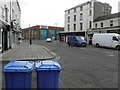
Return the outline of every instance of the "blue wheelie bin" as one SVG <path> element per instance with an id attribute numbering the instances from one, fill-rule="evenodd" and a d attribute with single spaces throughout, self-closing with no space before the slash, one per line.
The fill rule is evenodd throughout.
<path id="1" fill-rule="evenodd" d="M 3 69 L 3 71 L 5 78 L 5 80 L 6 90 L 8 90 L 17 89 L 15 90 L 22 88 L 24 90 L 25 89 L 30 90 L 31 86 L 31 75 L 34 63 L 31 61 L 13 61 L 9 62 Z"/>
<path id="2" fill-rule="evenodd" d="M 37 61 L 35 64 L 35 69 L 37 73 L 37 86 L 38 90 L 43 90 L 45 87 L 45 90 L 47 89 L 50 90 L 48 89 L 58 90 L 59 79 L 59 75 L 61 70 L 62 69 L 60 65 L 56 60 L 52 61 L 46 61 L 48 60 L 44 61 Z"/>

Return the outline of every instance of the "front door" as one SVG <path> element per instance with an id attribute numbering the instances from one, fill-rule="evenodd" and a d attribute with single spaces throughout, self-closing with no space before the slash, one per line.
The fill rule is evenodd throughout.
<path id="1" fill-rule="evenodd" d="M 7 35 L 7 31 L 3 31 L 2 36 L 2 47 L 3 45 L 2 49 L 3 51 L 8 50 L 8 44 Z"/>

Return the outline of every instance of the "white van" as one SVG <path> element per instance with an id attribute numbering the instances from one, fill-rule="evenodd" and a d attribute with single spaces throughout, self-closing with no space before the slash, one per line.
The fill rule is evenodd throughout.
<path id="1" fill-rule="evenodd" d="M 107 47 L 114 48 L 118 50 L 120 50 L 120 34 L 112 33 L 100 33 L 98 34 L 97 32 L 95 35 L 94 33 L 92 40 L 92 44 L 96 46 L 97 47 L 102 46 Z"/>

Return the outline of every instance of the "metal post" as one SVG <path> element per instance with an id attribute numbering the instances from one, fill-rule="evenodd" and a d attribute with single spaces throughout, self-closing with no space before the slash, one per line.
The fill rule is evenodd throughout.
<path id="1" fill-rule="evenodd" d="M 56 30 L 55 31 L 55 40 L 57 40 Z M 57 27 L 58 23 L 55 23 L 56 29 Z"/>

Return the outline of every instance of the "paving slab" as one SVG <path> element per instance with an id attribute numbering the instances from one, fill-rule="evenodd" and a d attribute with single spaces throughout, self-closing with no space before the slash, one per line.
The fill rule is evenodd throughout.
<path id="1" fill-rule="evenodd" d="M 24 42 L 19 45 L 16 45 L 13 49 L 9 50 L 6 52 L 0 55 L 1 60 L 0 58 L 0 60 L 4 61 L 15 60 L 27 60 L 32 59 L 30 60 L 44 59 L 50 59 L 54 58 L 54 56 L 43 48 L 42 46 L 33 44 L 31 45 L 29 45 L 29 43 Z"/>
<path id="2" fill-rule="evenodd" d="M 5 88 L 5 78 L 2 72 L 2 68 L 7 64 L 10 62 L 8 61 L 15 60 L 31 60 L 33 61 L 47 59 L 48 61 L 48 59 L 50 60 L 56 58 L 56 56 L 49 50 L 43 46 L 34 44 L 30 45 L 29 46 L 29 42 L 27 41 L 23 41 L 25 42 L 21 43 L 21 45 L 17 45 L 13 48 L 9 50 L 2 54 L 0 54 L 0 66 L 1 64 L 0 73 L 0 78 L 2 78 L 2 80 L 0 82 L 0 89 L 3 88 Z M 32 74 L 31 81 L 31 88 L 35 88 L 33 89 L 36 90 L 37 86 L 37 80 L 36 82 L 37 78 L 36 72 L 34 69 Z M 61 83 L 60 84 L 61 86 Z"/>

